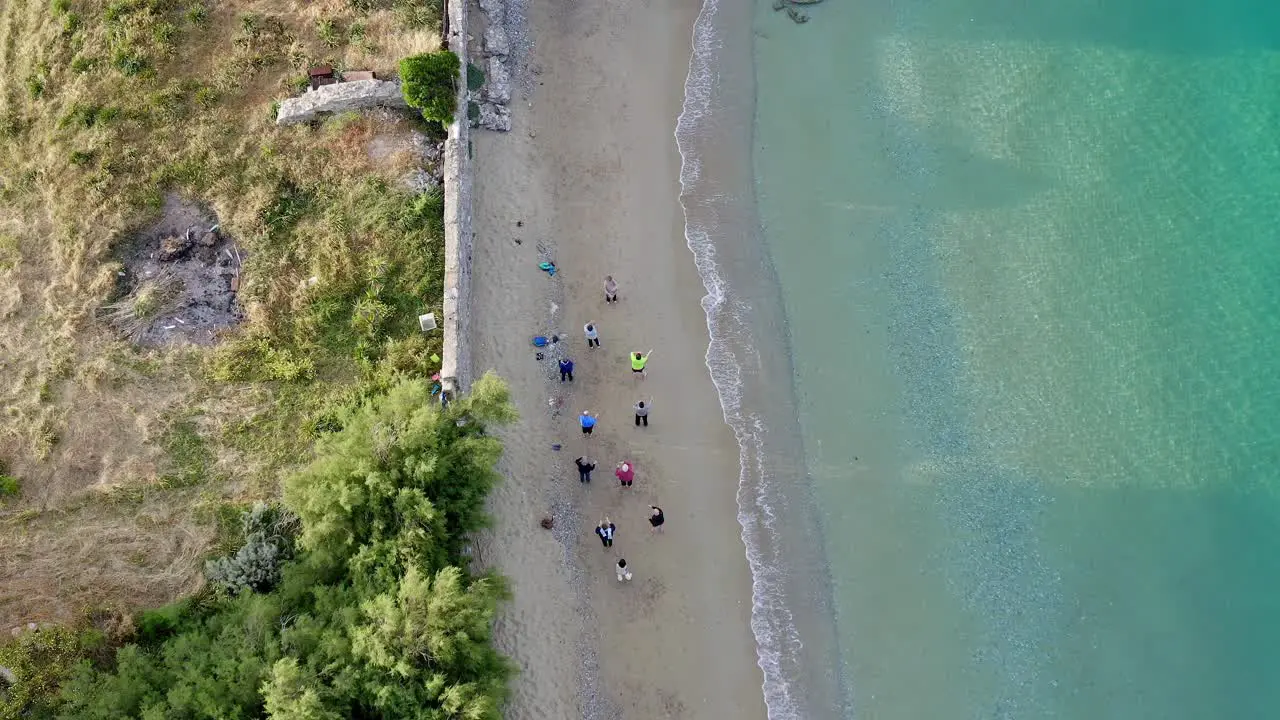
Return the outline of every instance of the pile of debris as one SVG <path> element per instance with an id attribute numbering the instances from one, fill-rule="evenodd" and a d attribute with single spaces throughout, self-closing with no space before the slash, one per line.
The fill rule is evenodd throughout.
<path id="1" fill-rule="evenodd" d="M 442 186 L 443 180 L 443 155 L 444 145 L 443 141 L 432 141 L 421 133 L 415 131 L 412 136 L 411 143 L 417 156 L 421 158 L 422 166 L 410 171 L 401 178 L 401 185 L 415 194 L 423 193 Z"/>
<path id="2" fill-rule="evenodd" d="M 186 258 L 194 250 L 202 262 L 213 263 L 217 257 L 212 248 L 219 243 L 218 227 L 216 225 L 205 230 L 190 226 L 184 234 L 167 236 L 161 239 L 156 259 L 162 262 L 174 262 Z"/>
<path id="3" fill-rule="evenodd" d="M 221 231 L 216 217 L 199 206 L 171 194 L 166 200 L 161 219 L 125 246 L 119 254 L 124 269 L 119 272 L 116 300 L 103 308 L 103 314 L 108 323 L 129 340 L 140 345 L 151 346 L 187 343 L 204 345 L 216 342 L 220 332 L 243 321 L 243 313 L 236 301 L 243 258 L 238 246 Z"/>

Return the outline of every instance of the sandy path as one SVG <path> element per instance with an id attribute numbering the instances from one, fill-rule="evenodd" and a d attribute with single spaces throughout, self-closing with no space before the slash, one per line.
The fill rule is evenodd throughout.
<path id="1" fill-rule="evenodd" d="M 700 285 L 683 237 L 683 219 L 677 199 L 679 162 L 672 135 L 681 97 L 697 0 L 654 0 L 647 2 L 531 0 L 529 14 L 535 46 L 527 65 L 537 71 L 529 104 L 515 100 L 513 133 L 475 136 L 475 370 L 495 369 L 509 381 L 523 420 L 505 435 L 508 450 L 501 466 L 509 481 L 493 497 L 497 528 L 476 548 L 481 560 L 511 577 L 515 596 L 499 623 L 499 641 L 521 666 L 508 718 L 763 718 L 760 680 L 750 628 L 750 582 L 736 519 L 737 452 L 703 362 L 707 340 Z M 626 351 L 656 349 L 647 381 L 631 377 Z M 568 337 L 539 363 L 528 338 L 557 330 Z M 607 513 L 619 527 L 615 547 L 605 551 L 590 530 Z M 567 351 L 577 363 L 576 383 L 561 385 L 553 367 L 554 353 Z M 585 451 L 600 465 L 590 486 L 579 484 L 571 461 Z M 637 463 L 636 486 L 619 489 L 611 468 L 622 458 Z M 634 428 L 631 406 L 640 398 L 653 400 L 652 427 Z M 599 287 L 606 272 L 621 284 L 621 303 L 606 307 Z M 602 416 L 593 437 L 582 437 L 574 415 L 587 408 Z M 666 532 L 652 537 L 646 519 L 650 502 L 666 509 Z M 604 347 L 588 350 L 581 330 L 587 321 L 598 322 Z M 621 556 L 634 568 L 634 581 L 619 586 L 612 567 Z M 561 269 L 553 280 L 536 267 L 547 256 Z M 558 520 L 552 533 L 537 526 L 546 513 Z"/>

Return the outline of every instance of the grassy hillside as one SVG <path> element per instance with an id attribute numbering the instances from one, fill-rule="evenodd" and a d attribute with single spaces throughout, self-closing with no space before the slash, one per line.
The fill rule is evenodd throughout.
<path id="1" fill-rule="evenodd" d="M 108 607 L 160 606 L 193 589 L 222 524 L 235 525 L 239 507 L 277 493 L 281 473 L 304 460 L 315 437 L 351 399 L 386 386 L 394 369 L 425 377 L 435 370 L 431 347 L 416 329 L 416 315 L 439 307 L 442 281 L 441 198 L 402 190 L 401 177 L 423 162 L 412 133 L 432 131 L 404 115 L 341 116 L 313 126 L 277 128 L 273 103 L 298 92 L 311 64 L 394 73 L 398 59 L 438 47 L 439 5 L 398 0 L 234 0 L 222 3 L 181 0 L 6 0 L 0 4 L 0 465 L 17 490 L 0 498 L 0 629 L 31 621 L 73 621 Z M 238 299 L 246 320 L 215 345 L 139 349 L 105 321 L 103 307 L 120 301 L 121 250 L 176 197 L 207 207 L 242 254 Z"/>

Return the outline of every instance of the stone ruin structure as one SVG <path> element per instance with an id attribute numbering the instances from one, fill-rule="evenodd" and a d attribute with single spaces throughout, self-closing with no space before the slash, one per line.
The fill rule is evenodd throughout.
<path id="1" fill-rule="evenodd" d="M 278 125 L 289 125 L 311 121 L 322 113 L 336 113 L 380 107 L 403 109 L 408 107 L 397 82 L 372 79 L 364 79 L 322 85 L 309 90 L 301 96 L 287 99 L 281 102 L 276 120 Z"/>

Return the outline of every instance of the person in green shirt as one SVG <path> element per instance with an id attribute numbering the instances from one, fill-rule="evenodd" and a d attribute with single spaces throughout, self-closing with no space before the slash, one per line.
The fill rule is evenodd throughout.
<path id="1" fill-rule="evenodd" d="M 631 355 L 631 362 L 632 372 L 640 374 L 642 380 L 645 376 L 645 371 L 646 365 L 653 351 L 651 350 L 647 353 L 633 352 Z"/>

